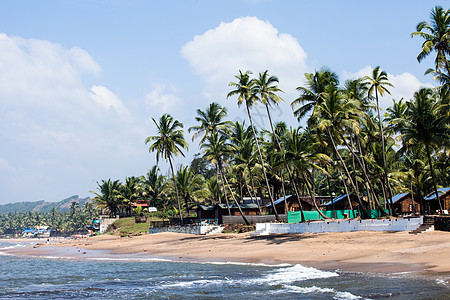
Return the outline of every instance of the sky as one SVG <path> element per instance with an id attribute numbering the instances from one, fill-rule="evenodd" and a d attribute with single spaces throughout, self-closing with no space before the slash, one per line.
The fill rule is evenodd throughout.
<path id="1" fill-rule="evenodd" d="M 188 165 L 198 151 L 198 140 L 192 142 L 187 129 L 195 124 L 196 109 L 205 109 L 213 100 L 228 108 L 228 120 L 248 120 L 244 107 L 238 107 L 236 98 L 225 98 L 239 70 L 251 70 L 255 75 L 266 70 L 278 77 L 284 103 L 273 110 L 274 121 L 284 121 L 290 126 L 299 126 L 289 104 L 299 95 L 294 89 L 304 83 L 304 74 L 327 66 L 338 74 L 341 81 L 368 75 L 374 67 L 379 66 L 386 71 L 392 84 L 391 95 L 383 98 L 380 105 L 384 109 L 392 104 L 392 99 L 410 99 L 417 89 L 436 85 L 431 76 L 423 73 L 434 64 L 432 56 L 418 64 L 416 57 L 421 50 L 422 39 L 410 37 L 419 21 L 429 21 L 430 10 L 436 5 L 446 6 L 440 2 L 422 1 L 314 1 L 264 0 L 220 1 L 200 0 L 136 1 L 132 0 L 40 1 L 4 0 L 0 13 L 0 204 L 22 201 L 59 201 L 71 196 L 90 197 L 100 181 L 110 179 L 124 181 L 126 176 L 143 176 L 156 162 L 156 153 L 149 153 L 145 138 L 157 134 L 153 120 L 167 112 L 184 124 L 185 137 L 190 143 L 189 151 L 175 159 L 175 166 Z M 253 108 L 255 124 L 260 128 L 268 128 L 268 122 L 263 116 L 263 106 Z M 168 164 L 161 160 L 158 164 L 165 175 L 168 171 Z"/>

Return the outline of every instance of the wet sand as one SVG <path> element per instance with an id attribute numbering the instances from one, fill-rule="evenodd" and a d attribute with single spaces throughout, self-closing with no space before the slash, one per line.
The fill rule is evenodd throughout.
<path id="1" fill-rule="evenodd" d="M 253 237 L 248 234 L 222 234 L 203 236 L 175 233 L 162 233 L 132 237 L 121 237 L 113 235 L 106 235 L 75 240 L 58 241 L 49 245 L 41 242 L 29 247 L 7 250 L 9 254 L 24 255 L 51 256 L 77 258 L 108 258 L 156 259 L 161 258 L 179 261 L 225 261 L 272 264 L 287 263 L 295 264 L 297 263 L 322 269 L 372 273 L 395 273 L 438 274 L 450 279 L 450 232 L 434 231 L 415 235 L 404 232 L 356 232 L 309 234 L 293 234 Z"/>

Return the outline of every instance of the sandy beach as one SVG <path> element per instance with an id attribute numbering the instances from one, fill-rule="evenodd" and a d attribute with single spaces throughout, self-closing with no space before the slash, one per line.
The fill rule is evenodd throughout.
<path id="1" fill-rule="evenodd" d="M 40 244 L 20 249 L 10 250 L 10 254 L 31 255 L 40 256 L 54 254 L 83 258 L 92 255 L 106 255 L 110 253 L 121 254 L 124 258 L 128 255 L 141 255 L 141 257 L 158 257 L 181 261 L 226 261 L 273 264 L 285 263 L 300 264 L 327 270 L 338 270 L 357 272 L 435 274 L 450 278 L 450 232 L 435 231 L 414 235 L 404 232 L 361 232 L 279 235 L 260 237 L 253 237 L 248 234 L 224 234 L 201 236 L 176 233 L 162 233 L 131 237 L 121 237 L 113 235 L 107 235 L 47 244 Z M 68 246 L 79 251 L 68 251 Z"/>

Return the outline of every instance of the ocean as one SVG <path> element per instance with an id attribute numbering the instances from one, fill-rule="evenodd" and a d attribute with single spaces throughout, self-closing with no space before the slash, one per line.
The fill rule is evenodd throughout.
<path id="1" fill-rule="evenodd" d="M 122 256 L 106 255 L 87 256 L 81 260 L 57 255 L 38 257 L 8 255 L 5 250 L 18 247 L 25 247 L 25 243 L 15 244 L 0 242 L 0 299 L 82 299 L 86 298 L 107 299 L 330 299 L 450 299 L 450 287 L 448 282 L 436 276 L 427 276 L 401 273 L 388 275 L 344 272 L 337 270 L 326 271 L 292 264 L 271 265 L 222 262 L 177 262 L 159 258 L 126 257 Z"/>

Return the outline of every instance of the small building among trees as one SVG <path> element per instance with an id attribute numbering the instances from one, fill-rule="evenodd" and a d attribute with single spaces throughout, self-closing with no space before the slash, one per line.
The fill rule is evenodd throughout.
<path id="1" fill-rule="evenodd" d="M 440 204 L 441 202 L 443 212 L 441 213 L 448 214 L 450 207 L 450 187 L 446 187 L 448 188 L 442 188 L 438 189 L 439 198 Z M 436 194 L 434 190 L 433 192 L 423 198 L 426 202 L 426 208 L 429 209 L 429 214 L 439 213 L 441 209 L 441 208 L 437 200 Z"/>
<path id="2" fill-rule="evenodd" d="M 326 210 L 347 210 L 351 208 L 349 202 L 349 197 L 351 202 L 352 207 L 354 210 L 358 210 L 360 205 L 358 201 L 357 202 L 357 197 L 353 194 L 347 195 L 349 194 L 345 194 L 339 196 L 328 202 L 323 205 L 322 208 Z"/>
<path id="3" fill-rule="evenodd" d="M 287 214 L 287 210 L 292 212 L 296 211 L 300 211 L 300 206 L 296 196 L 294 195 L 286 195 L 286 202 L 283 197 L 274 201 L 274 204 L 278 214 Z M 300 197 L 300 201 L 302 206 L 302 210 L 309 211 L 315 210 L 313 202 L 311 197 L 303 196 L 305 197 Z M 315 196 L 315 200 L 319 208 L 323 203 L 331 200 L 331 196 Z M 271 212 L 269 213 L 274 213 L 271 204 L 269 204 L 265 207 Z"/>
<path id="4" fill-rule="evenodd" d="M 413 200 L 412 194 L 410 192 L 406 193 L 400 193 L 391 198 L 394 206 L 394 210 L 397 214 L 402 215 L 406 215 L 410 214 L 419 213 L 421 208 L 420 203 L 417 202 Z"/>

